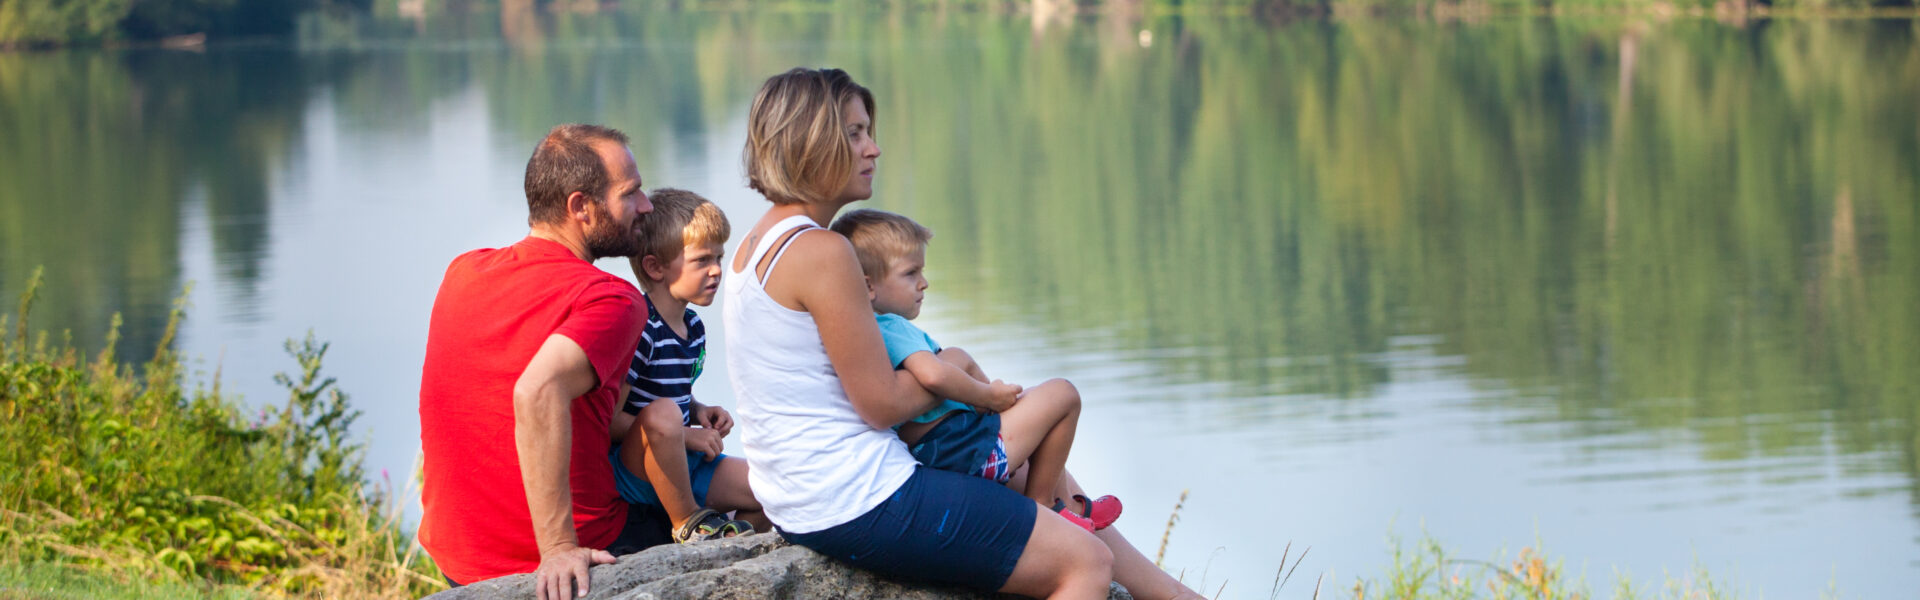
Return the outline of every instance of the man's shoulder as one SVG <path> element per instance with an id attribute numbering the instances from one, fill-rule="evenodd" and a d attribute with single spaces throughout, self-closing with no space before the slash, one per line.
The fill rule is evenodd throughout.
<path id="1" fill-rule="evenodd" d="M 625 297 L 638 302 L 641 298 L 639 291 L 631 282 L 600 269 L 589 262 L 582 260 L 555 243 L 537 238 L 528 237 L 510 246 L 478 249 L 461 254 L 452 261 L 447 272 L 447 281 L 461 280 L 485 283 L 492 293 L 505 294 L 513 287 L 530 286 L 579 290 L 578 296 L 588 297 L 614 295 Z"/>

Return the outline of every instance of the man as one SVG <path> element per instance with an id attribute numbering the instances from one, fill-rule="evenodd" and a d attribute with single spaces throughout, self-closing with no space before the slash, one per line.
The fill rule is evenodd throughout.
<path id="1" fill-rule="evenodd" d="M 528 163 L 525 178 L 531 232 L 525 239 L 505 248 L 475 250 L 457 257 L 447 269 L 433 308 L 419 402 L 425 467 L 420 541 L 455 585 L 517 573 L 535 572 L 538 596 L 558 600 L 587 592 L 589 567 L 614 561 L 608 550 L 627 553 L 666 540 L 662 520 L 620 501 L 608 458 L 610 423 L 627 364 L 644 324 L 644 300 L 634 286 L 591 265 L 596 258 L 633 255 L 641 216 L 652 210 L 624 134 L 598 125 L 561 125 L 543 138 Z"/>

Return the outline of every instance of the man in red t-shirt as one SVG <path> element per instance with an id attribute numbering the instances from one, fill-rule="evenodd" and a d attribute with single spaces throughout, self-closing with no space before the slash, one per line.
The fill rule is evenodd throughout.
<path id="1" fill-rule="evenodd" d="M 452 260 L 433 306 L 419 402 L 425 472 L 420 540 L 450 581 L 464 583 L 534 571 L 540 597 L 573 598 L 575 582 L 584 595 L 591 565 L 613 562 L 608 548 L 632 550 L 665 540 L 665 526 L 619 500 L 609 459 L 610 426 L 623 376 L 645 321 L 644 299 L 633 285 L 591 265 L 595 258 L 632 255 L 641 215 L 651 210 L 624 133 L 588 124 L 555 127 L 535 149 L 524 178 L 531 230 L 527 238 L 505 248 L 473 250 Z"/>

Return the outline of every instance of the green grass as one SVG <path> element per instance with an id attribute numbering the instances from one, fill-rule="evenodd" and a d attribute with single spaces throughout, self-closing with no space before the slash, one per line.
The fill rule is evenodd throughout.
<path id="1" fill-rule="evenodd" d="M 235 586 L 261 595 L 307 597 L 411 597 L 442 589 L 433 566 L 403 530 L 399 502 L 409 492 L 372 486 L 362 478 L 362 448 L 347 436 L 359 413 L 320 368 L 327 346 L 311 338 L 286 344 L 299 371 L 275 377 L 290 393 L 285 404 L 249 415 L 221 391 L 217 377 L 208 385 L 186 389 L 181 360 L 170 348 L 185 306 L 177 303 L 152 360 L 135 368 L 115 361 L 119 319 L 116 315 L 100 354 L 84 358 L 64 336 L 54 344 L 46 332 L 29 333 L 31 309 L 41 278 L 36 269 L 14 315 L 0 316 L 0 455 L 15 457 L 0 469 L 0 563 L 32 565 L 19 572 L 24 581 L 89 586 L 96 581 L 129 581 L 136 585 Z M 65 579 L 64 572 L 86 573 L 93 578 Z"/>
<path id="2" fill-rule="evenodd" d="M 76 565 L 52 562 L 8 563 L 0 563 L 0 600 L 67 600 L 94 599 L 117 600 L 162 600 L 181 599 L 236 600 L 256 597 L 249 589 L 235 586 L 197 585 L 181 581 L 167 580 L 155 581 L 108 575 Z"/>

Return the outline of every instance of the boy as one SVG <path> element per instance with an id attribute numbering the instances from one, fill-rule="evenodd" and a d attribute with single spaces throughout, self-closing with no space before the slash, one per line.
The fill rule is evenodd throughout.
<path id="1" fill-rule="evenodd" d="M 869 287 L 869 294 L 889 357 L 895 368 L 908 370 L 921 385 L 943 399 L 939 406 L 899 426 L 897 431 L 916 459 L 926 466 L 988 478 L 1004 484 L 1023 463 L 1029 466 L 1025 495 L 1089 531 L 1106 528 L 1120 515 L 1121 503 L 1110 495 L 1093 501 L 1076 495 L 1077 510 L 1052 495 L 1064 469 L 1080 411 L 1080 397 L 1071 383 L 1057 378 L 1028 390 L 987 377 L 971 357 L 958 348 L 941 348 L 933 339 L 908 321 L 917 317 L 928 283 L 924 276 L 925 251 L 933 232 L 904 216 L 871 209 L 848 211 L 830 226 L 853 244 Z"/>
<path id="2" fill-rule="evenodd" d="M 627 374 L 624 413 L 614 418 L 614 436 L 619 442 L 611 452 L 618 488 L 625 501 L 662 507 L 673 521 L 673 538 L 681 543 L 740 535 L 769 527 L 748 487 L 746 461 L 722 454 L 722 439 L 731 431 L 732 418 L 724 408 L 701 404 L 692 398 L 692 385 L 703 369 L 706 345 L 704 326 L 687 304 L 709 306 L 719 287 L 724 244 L 731 231 L 725 216 L 714 204 L 689 191 L 664 188 L 649 193 L 654 209 L 641 228 L 640 251 L 629 259 L 647 301 L 647 321 Z M 725 511 L 734 511 L 742 520 L 728 520 Z"/>

